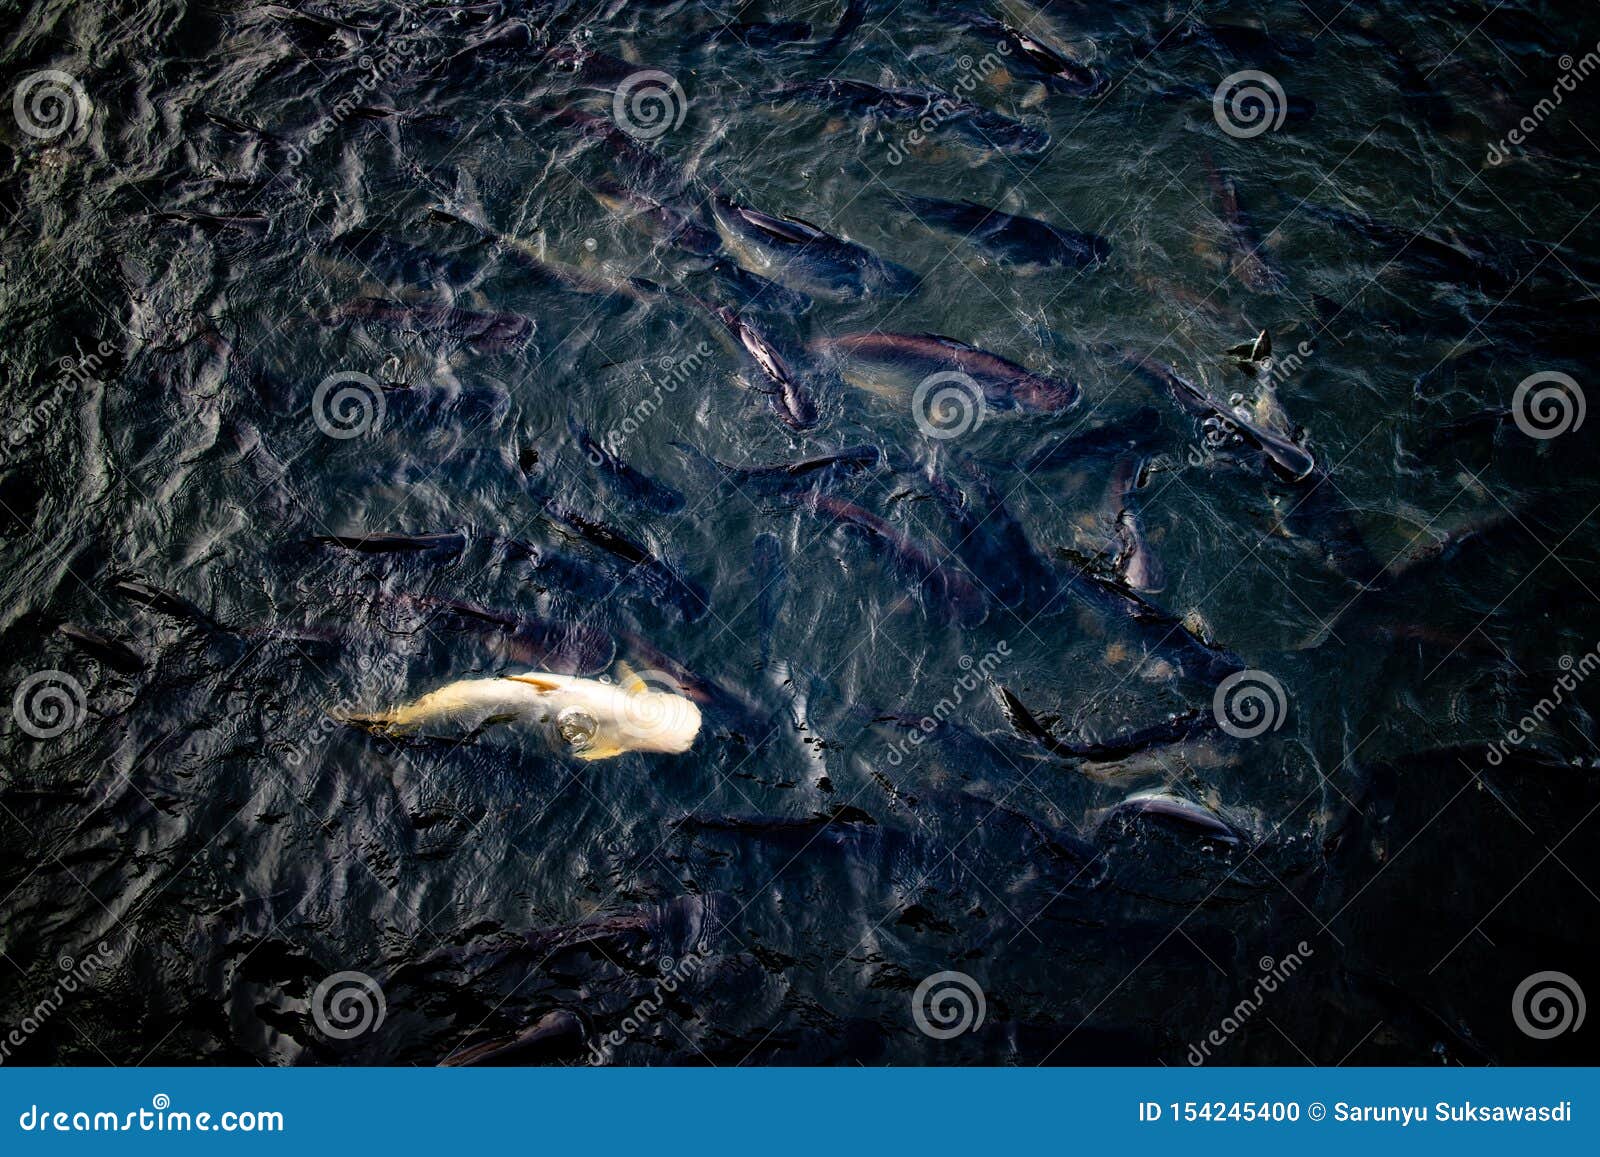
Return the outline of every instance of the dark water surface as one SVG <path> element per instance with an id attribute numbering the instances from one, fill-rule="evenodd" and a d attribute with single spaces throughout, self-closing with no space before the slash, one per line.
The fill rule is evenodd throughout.
<path id="1" fill-rule="evenodd" d="M 2 76 L 17 99 L 0 126 L 0 624 L 8 711 L 0 715 L 0 1024 L 8 1063 L 437 1063 L 544 1026 L 511 1060 L 575 1063 L 1594 1063 L 1596 1032 L 1561 1031 L 1560 996 L 1600 995 L 1600 711 L 1596 431 L 1597 195 L 1600 18 L 1589 3 L 904 4 L 7 4 Z M 387 740 L 337 722 L 468 676 L 541 669 L 616 678 L 618 661 L 700 698 L 705 724 L 691 752 L 582 762 L 513 727 L 455 742 Z M 970 362 L 891 357 L 902 390 L 867 391 L 814 343 L 860 333 L 946 334 L 1045 376 L 1056 394 L 964 395 L 931 412 L 919 380 Z M 814 241 L 774 285 L 714 230 L 713 207 L 798 217 L 892 262 Z M 1258 134 L 1212 109 L 1218 84 L 1244 70 L 1284 117 Z M 989 220 L 900 199 L 906 194 L 993 207 L 1056 225 L 1059 251 Z M 1170 367 L 1251 424 L 1209 422 L 1143 357 Z M 727 326 L 767 339 L 795 376 L 786 393 Z M 1156 788 L 1191 802 L 1190 822 L 1113 804 Z M 1126 759 L 1086 761 L 1081 751 L 1178 718 Z M 826 80 L 957 93 L 979 109 L 881 95 Z M 1250 368 L 1220 353 L 1266 329 L 1275 356 Z M 847 463 L 788 474 L 754 471 L 848 449 Z M 1024 48 L 1043 42 L 1069 61 L 1049 76 Z M 622 561 L 599 523 L 659 561 Z M 1230 719 L 1225 685 L 1268 716 Z"/>

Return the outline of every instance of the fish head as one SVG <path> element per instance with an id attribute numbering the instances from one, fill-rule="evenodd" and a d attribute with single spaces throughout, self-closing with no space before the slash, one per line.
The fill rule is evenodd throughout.
<path id="1" fill-rule="evenodd" d="M 678 754 L 690 749 L 702 725 L 699 707 L 679 691 L 669 676 L 653 671 L 646 676 L 631 676 L 622 686 L 597 680 L 568 678 L 557 683 L 537 673 L 510 678 L 536 685 L 542 680 L 550 683 L 551 710 L 547 717 L 559 746 L 581 759 L 592 762 L 630 752 Z"/>
<path id="2" fill-rule="evenodd" d="M 1043 413 L 1064 411 L 1071 408 L 1077 401 L 1079 394 L 1078 386 L 1069 381 L 1033 374 L 1027 374 L 1019 377 L 1012 386 L 1011 395 L 1017 407 L 1025 411 Z"/>

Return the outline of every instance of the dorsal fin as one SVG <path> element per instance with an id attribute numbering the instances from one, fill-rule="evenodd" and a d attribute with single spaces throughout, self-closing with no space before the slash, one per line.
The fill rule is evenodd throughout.
<path id="1" fill-rule="evenodd" d="M 619 686 L 625 691 L 631 694 L 648 691 L 649 686 L 632 668 L 626 661 L 620 660 L 616 664 L 619 676 Z"/>
<path id="2" fill-rule="evenodd" d="M 542 692 L 552 692 L 560 689 L 560 683 L 534 675 L 506 675 L 506 679 L 526 684 L 535 688 Z"/>

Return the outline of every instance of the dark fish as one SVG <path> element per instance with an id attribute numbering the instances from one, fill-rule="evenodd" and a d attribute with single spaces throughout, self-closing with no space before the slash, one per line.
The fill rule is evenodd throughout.
<path id="1" fill-rule="evenodd" d="M 1109 257 L 1110 243 L 1096 235 L 1061 229 L 1037 219 L 1012 215 L 968 201 L 957 202 L 897 193 L 895 198 L 922 221 L 958 235 L 980 249 L 987 250 L 1008 263 L 1022 267 L 1043 268 L 1063 266 L 1082 268 L 1100 265 Z"/>
<path id="2" fill-rule="evenodd" d="M 637 232 L 690 253 L 705 256 L 717 253 L 722 248 L 717 234 L 684 211 L 613 182 L 598 182 L 591 187 L 591 192 L 599 203 Z"/>
<path id="3" fill-rule="evenodd" d="M 1272 356 L 1272 345 L 1268 330 L 1262 329 L 1254 339 L 1228 347 L 1223 351 L 1224 355 L 1247 364 L 1262 363 Z"/>
<path id="4" fill-rule="evenodd" d="M 684 443 L 673 444 L 695 459 L 708 465 L 741 489 L 759 494 L 796 493 L 810 490 L 878 466 L 883 458 L 882 452 L 874 445 L 859 445 L 793 463 L 741 467 L 722 462 Z"/>
<path id="5" fill-rule="evenodd" d="M 690 275 L 711 283 L 711 297 L 734 299 L 741 309 L 754 309 L 788 317 L 798 316 L 808 311 L 814 302 L 811 297 L 747 270 L 730 260 L 717 258 L 706 269 Z"/>
<path id="6" fill-rule="evenodd" d="M 1138 629 L 1151 653 L 1167 655 L 1178 664 L 1190 678 L 1203 682 L 1217 683 L 1228 675 L 1245 668 L 1245 663 L 1239 657 L 1192 633 L 1183 620 L 1118 583 L 1096 574 L 1072 557 L 1058 552 L 1066 568 L 1063 583 L 1066 589 L 1100 613 L 1114 620 L 1126 622 Z"/>
<path id="7" fill-rule="evenodd" d="M 174 593 L 154 586 L 139 579 L 130 577 L 114 580 L 111 586 L 112 590 L 130 600 L 172 617 L 197 623 L 212 628 L 217 628 L 221 625 L 208 613 L 192 602 Z"/>
<path id="8" fill-rule="evenodd" d="M 670 566 L 615 528 L 588 518 L 551 500 L 546 500 L 544 508 L 546 515 L 559 525 L 626 565 L 626 575 L 674 606 L 691 622 L 701 619 L 710 609 L 709 595 L 703 588 L 682 576 Z"/>
<path id="9" fill-rule="evenodd" d="M 601 297 L 614 297 L 631 301 L 656 301 L 664 295 L 662 288 L 649 280 L 638 276 L 619 277 L 605 272 L 583 269 L 543 257 L 532 244 L 500 232 L 453 205 L 435 204 L 428 210 L 434 219 L 467 227 L 480 235 L 505 260 L 531 276 L 539 284 L 557 290 Z"/>
<path id="10" fill-rule="evenodd" d="M 1286 286 L 1286 279 L 1270 260 L 1261 237 L 1240 199 L 1236 184 L 1231 176 L 1218 169 L 1208 158 L 1207 163 L 1209 180 L 1217 205 L 1218 214 L 1226 226 L 1233 249 L 1229 262 L 1229 272 L 1237 280 L 1251 290 L 1264 293 L 1280 291 Z"/>
<path id="11" fill-rule="evenodd" d="M 71 641 L 86 653 L 102 662 L 112 669 L 125 674 L 136 674 L 144 670 L 146 663 L 144 656 L 130 645 L 102 632 L 69 623 L 63 623 L 58 628 L 59 633 Z"/>
<path id="12" fill-rule="evenodd" d="M 877 827 L 879 822 L 866 812 L 850 805 L 840 805 L 830 810 L 803 817 L 687 815 L 673 822 L 676 829 L 693 832 L 712 832 L 783 837 L 809 836 L 830 828 L 861 827 Z"/>
<path id="13" fill-rule="evenodd" d="M 723 896 L 682 896 L 621 913 L 595 916 L 573 924 L 486 937 L 460 947 L 442 947 L 397 969 L 390 980 L 416 982 L 445 971 L 479 978 L 507 965 L 544 965 L 553 954 L 592 947 L 612 955 L 642 943 L 681 957 L 685 951 L 708 951 L 710 939 L 720 930 L 725 904 Z"/>
<path id="14" fill-rule="evenodd" d="M 782 543 L 771 533 L 762 533 L 752 541 L 749 577 L 758 590 L 755 599 L 758 633 L 758 662 L 764 669 L 770 661 L 772 635 L 787 595 L 787 575 Z"/>
<path id="15" fill-rule="evenodd" d="M 1012 59 L 1023 61 L 1051 87 L 1076 96 L 1094 96 L 1105 90 L 1107 81 L 1104 75 L 1080 60 L 1042 24 L 1030 23 L 1025 12 L 1008 13 L 1009 22 L 982 15 L 969 17 L 969 26 L 983 35 L 1004 37 L 1014 52 Z"/>
<path id="16" fill-rule="evenodd" d="M 1146 451 L 1157 443 L 1164 431 L 1160 412 L 1152 407 L 1143 407 L 1126 419 L 1112 422 L 1068 435 L 1041 448 L 1022 465 L 1026 473 L 1049 469 L 1079 467 L 1094 460 Z"/>
<path id="17" fill-rule="evenodd" d="M 661 196 L 673 196 L 682 191 L 688 182 L 686 176 L 674 165 L 653 150 L 643 145 L 609 118 L 574 108 L 562 108 L 552 113 L 547 122 L 575 134 L 584 140 L 602 146 L 635 180 L 646 183 Z"/>
<path id="18" fill-rule="evenodd" d="M 1244 839 L 1240 832 L 1214 811 L 1185 797 L 1162 791 L 1136 793 L 1110 807 L 1096 813 L 1096 832 L 1102 830 L 1110 823 L 1150 819 L 1181 830 L 1194 833 L 1234 845 L 1242 843 Z"/>
<path id="19" fill-rule="evenodd" d="M 466 547 L 466 535 L 454 532 L 436 532 L 423 534 L 377 533 L 355 536 L 313 536 L 311 542 L 337 546 L 362 553 L 412 553 L 437 551 L 459 555 Z"/>
<path id="20" fill-rule="evenodd" d="M 1113 526 L 1118 548 L 1116 570 L 1123 583 L 1131 590 L 1145 594 L 1158 592 L 1165 587 L 1164 569 L 1146 540 L 1138 514 L 1135 493 L 1140 486 L 1144 463 L 1141 456 L 1127 456 L 1117 463 L 1107 493 L 1107 516 Z"/>
<path id="21" fill-rule="evenodd" d="M 359 321 L 405 332 L 441 334 L 480 350 L 501 351 L 517 348 L 525 343 L 535 330 L 534 320 L 519 314 L 496 312 L 480 312 L 439 304 L 409 304 L 377 298 L 356 298 L 335 308 L 321 320 L 330 325 L 346 321 Z"/>
<path id="22" fill-rule="evenodd" d="M 667 514 L 683 508 L 684 498 L 678 491 L 645 475 L 619 458 L 591 436 L 588 429 L 569 417 L 568 425 L 575 444 L 591 464 L 605 473 L 616 489 L 632 501 L 658 514 Z"/>
<path id="23" fill-rule="evenodd" d="M 719 304 L 700 302 L 701 306 L 736 343 L 743 357 L 757 369 L 759 375 L 753 388 L 767 396 L 772 409 L 785 424 L 797 432 L 815 427 L 819 417 L 816 404 L 810 393 L 791 368 L 788 360 L 770 339 L 735 310 Z"/>
<path id="24" fill-rule="evenodd" d="M 1463 239 L 1451 240 L 1436 234 L 1406 228 L 1343 209 L 1307 202 L 1302 206 L 1306 212 L 1372 245 L 1385 264 L 1400 264 L 1413 273 L 1431 280 L 1462 284 L 1490 292 L 1510 292 L 1523 278 L 1516 270 L 1481 248 L 1475 250 Z"/>
<path id="25" fill-rule="evenodd" d="M 1001 496 L 969 459 L 956 463 L 963 480 L 959 488 L 930 465 L 926 478 L 929 489 L 954 527 L 955 553 L 993 598 L 1008 608 L 1027 606 L 1037 613 L 1049 608 L 1059 589 L 1052 568 L 1035 550 L 1026 531 L 1005 504 Z"/>
<path id="26" fill-rule="evenodd" d="M 544 1015 L 534 1024 L 511 1038 L 482 1042 L 454 1052 L 439 1063 L 445 1067 L 514 1065 L 528 1065 L 552 1062 L 576 1055 L 581 1049 L 585 1035 L 581 1021 L 572 1013 L 562 1010 L 555 1010 Z"/>
<path id="27" fill-rule="evenodd" d="M 818 47 L 816 55 L 821 56 L 829 55 L 853 36 L 863 23 L 866 7 L 866 0 L 846 0 L 838 22 L 830 36 Z"/>
<path id="28" fill-rule="evenodd" d="M 375 605 L 400 608 L 422 616 L 428 624 L 487 635 L 504 648 L 508 660 L 540 665 L 556 673 L 584 675 L 604 670 L 615 656 L 615 645 L 606 631 L 581 623 L 563 623 L 521 613 L 438 596 L 405 594 L 379 597 Z"/>
<path id="29" fill-rule="evenodd" d="M 812 347 L 841 363 L 841 375 L 852 384 L 904 404 L 921 383 L 940 372 L 964 375 L 983 393 L 983 403 L 998 410 L 1018 409 L 1027 412 L 1056 412 L 1071 408 L 1080 393 L 1075 382 L 1039 375 L 1002 357 L 949 338 L 930 334 L 912 335 L 873 331 L 817 340 Z"/>
<path id="30" fill-rule="evenodd" d="M 798 218 L 774 216 L 738 205 L 719 195 L 711 201 L 713 221 L 727 249 L 746 270 L 812 295 L 842 301 L 854 300 L 868 295 L 909 293 L 917 286 L 917 278 L 911 271 L 881 259 L 862 246 L 830 234 Z"/>
<path id="31" fill-rule="evenodd" d="M 164 222 L 192 225 L 207 231 L 216 232 L 228 229 L 237 229 L 249 232 L 267 233 L 270 229 L 271 221 L 264 213 L 256 212 L 228 213 L 217 213 L 194 210 L 167 210 L 152 213 L 153 219 Z"/>
<path id="32" fill-rule="evenodd" d="M 705 37 L 704 42 L 713 45 L 736 45 L 753 50 L 777 48 L 809 40 L 812 34 L 812 25 L 802 21 L 775 21 L 771 22 L 737 22 L 724 24 L 714 29 Z"/>
<path id="33" fill-rule="evenodd" d="M 919 590 L 950 619 L 964 626 L 975 626 L 987 616 L 987 602 L 982 592 L 961 570 L 957 559 L 940 560 L 928 549 L 883 519 L 848 501 L 827 494 L 815 494 L 807 503 L 814 513 L 857 528 L 882 545 L 896 562 L 918 583 Z"/>
<path id="34" fill-rule="evenodd" d="M 1124 353 L 1121 360 L 1148 382 L 1171 393 L 1181 406 L 1200 417 L 1219 421 L 1223 427 L 1265 455 L 1275 473 L 1286 481 L 1297 482 L 1304 480 L 1316 469 L 1316 460 L 1307 450 L 1225 406 L 1199 387 L 1181 376 L 1172 368 L 1138 353 Z"/>
<path id="35" fill-rule="evenodd" d="M 768 98 L 780 104 L 795 100 L 826 106 L 842 106 L 859 114 L 895 121 L 913 121 L 935 125 L 932 132 L 949 132 L 978 147 L 1021 156 L 1039 156 L 1051 146 L 1050 133 L 1040 125 L 1013 119 L 960 97 L 934 88 L 887 88 L 861 81 L 830 78 L 785 85 Z"/>
<path id="36" fill-rule="evenodd" d="M 1094 762 L 1115 762 L 1152 750 L 1188 741 L 1221 730 L 1213 713 L 1197 709 L 1174 715 L 1163 721 L 1098 742 L 1076 742 L 1062 739 L 1028 710 L 1019 698 L 1003 686 L 995 685 L 994 692 L 1003 714 L 1017 733 L 1052 754 L 1068 760 Z"/>

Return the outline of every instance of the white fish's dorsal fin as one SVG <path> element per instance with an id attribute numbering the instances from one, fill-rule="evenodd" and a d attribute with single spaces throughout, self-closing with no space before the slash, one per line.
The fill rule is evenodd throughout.
<path id="1" fill-rule="evenodd" d="M 529 685 L 543 692 L 552 692 L 560 689 L 560 684 L 547 678 L 543 678 L 537 675 L 506 675 L 506 679 Z"/>
<path id="2" fill-rule="evenodd" d="M 632 668 L 626 661 L 619 660 L 616 664 L 619 678 L 619 686 L 625 691 L 631 694 L 648 691 L 649 686 Z"/>

